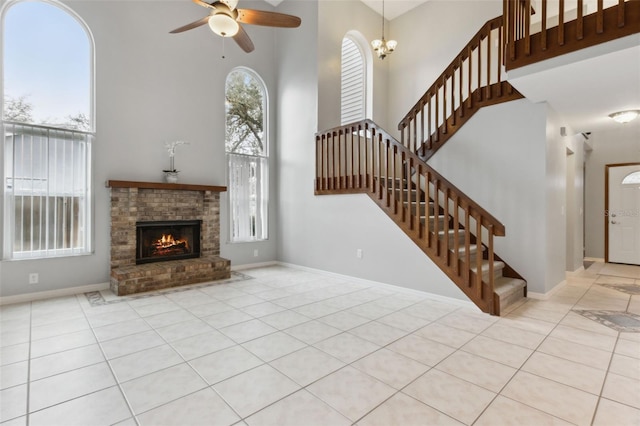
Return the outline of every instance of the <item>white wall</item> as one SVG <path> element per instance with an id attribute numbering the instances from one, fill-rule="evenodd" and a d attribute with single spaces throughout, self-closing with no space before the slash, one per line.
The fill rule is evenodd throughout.
<path id="1" fill-rule="evenodd" d="M 392 21 L 390 25 L 389 37 L 398 40 L 398 47 L 394 53 L 385 60 L 389 63 L 389 93 L 387 113 L 387 121 L 392 135 L 398 134 L 397 125 L 404 116 L 434 82 L 479 29 L 489 20 L 502 15 L 502 0 L 487 0 L 483 1 L 469 0 L 452 1 L 448 0 L 430 0 Z"/>
<path id="2" fill-rule="evenodd" d="M 329 1 L 319 2 L 318 13 L 319 30 L 317 43 L 318 49 L 318 129 L 323 130 L 340 126 L 341 64 L 341 43 L 348 31 L 356 30 L 367 40 L 372 40 L 380 37 L 381 17 L 360 1 L 349 1 Z M 387 102 L 388 97 L 387 88 L 387 73 L 389 60 L 382 61 L 373 55 L 373 106 L 372 117 L 374 121 L 385 129 L 389 127 L 386 122 Z M 371 51 L 371 47 L 368 43 L 362 47 Z"/>
<path id="3" fill-rule="evenodd" d="M 325 125 L 333 127 L 339 124 L 339 101 L 333 86 L 340 69 L 333 62 L 340 51 L 340 43 L 349 26 L 348 20 L 335 16 L 330 20 L 319 18 L 317 27 L 307 26 L 294 38 L 278 37 L 280 48 L 279 109 L 278 134 L 280 150 L 279 161 L 279 260 L 286 262 L 459 298 L 465 297 L 461 292 L 366 195 L 314 196 L 315 134 L 320 120 L 327 121 Z M 310 21 L 314 15 L 321 17 L 336 7 L 330 2 L 284 2 L 277 10 L 287 13 L 295 13 Z M 338 112 L 326 118 L 320 111 L 328 111 L 334 107 Z M 333 43 L 333 49 L 320 48 L 317 43 Z M 363 249 L 363 259 L 356 259 L 357 248 Z"/>
<path id="4" fill-rule="evenodd" d="M 566 214 L 567 208 L 566 204 L 567 196 L 566 168 L 567 164 L 566 155 L 566 143 L 560 129 L 564 126 L 563 121 L 553 109 L 547 105 L 545 175 L 545 181 L 538 183 L 544 187 L 545 195 L 546 222 L 541 230 L 545 236 L 545 253 L 546 259 L 544 264 L 545 276 L 544 286 L 541 290 L 530 288 L 531 291 L 546 293 L 565 279 L 566 263 L 566 253 L 567 237 L 566 233 L 567 223 Z"/>
<path id="5" fill-rule="evenodd" d="M 604 204 L 605 194 L 604 180 L 605 172 L 605 165 L 610 164 L 636 162 L 640 162 L 640 120 L 636 120 L 629 123 L 615 127 L 610 130 L 595 132 L 590 135 L 588 143 L 593 149 L 585 154 L 585 163 L 586 171 L 585 186 L 586 190 L 585 199 L 585 235 L 586 257 L 604 258 L 604 213 L 606 208 Z"/>
<path id="6" fill-rule="evenodd" d="M 566 211 L 566 227 L 567 237 L 566 270 L 572 272 L 578 270 L 583 266 L 584 236 L 584 137 L 580 134 L 575 134 L 569 129 L 567 129 L 566 145 L 568 150 L 567 157 L 566 190 L 567 188 Z"/>
<path id="7" fill-rule="evenodd" d="M 533 104 L 526 100 L 520 100 L 480 109 L 429 162 L 431 166 L 497 218 L 506 226 L 506 236 L 494 238 L 495 252 L 527 279 L 530 291 L 544 292 L 546 279 L 544 268 L 546 261 L 546 239 L 544 229 L 546 216 L 545 169 L 545 148 L 546 106 L 542 104 Z"/>
<path id="8" fill-rule="evenodd" d="M 164 142 L 180 139 L 189 141 L 190 145 L 179 147 L 176 154 L 176 167 L 181 170 L 180 179 L 184 183 L 226 185 L 226 163 L 224 151 L 224 94 L 225 78 L 230 70 L 239 65 L 251 67 L 264 79 L 270 95 L 271 109 L 275 109 L 277 94 L 275 64 L 275 34 L 277 30 L 255 26 L 245 26 L 257 49 L 252 54 L 244 54 L 232 41 L 226 40 L 226 59 L 222 59 L 222 40 L 205 26 L 173 36 L 169 31 L 206 15 L 206 10 L 190 2 L 178 1 L 145 2 L 141 1 L 69 1 L 64 2 L 86 21 L 95 38 L 97 135 L 94 147 L 95 253 L 86 256 L 39 260 L 3 261 L 0 270 L 0 296 L 4 296 L 109 282 L 109 189 L 103 184 L 107 180 L 162 181 L 162 170 L 169 165 Z M 222 195 L 221 254 L 237 264 L 275 260 L 277 247 L 277 201 L 276 192 L 277 174 L 272 175 L 271 229 L 269 241 L 257 244 L 228 244 L 226 194 Z M 274 9 L 264 1 L 243 1 L 247 8 Z M 40 284 L 27 286 L 27 277 L 29 272 L 39 272 Z M 271 114 L 270 136 L 275 140 L 275 114 Z M 253 257 L 253 248 L 259 248 L 260 257 Z M 277 153 L 277 144 L 272 143 L 272 153 Z M 272 163 L 275 167 L 275 154 Z"/>

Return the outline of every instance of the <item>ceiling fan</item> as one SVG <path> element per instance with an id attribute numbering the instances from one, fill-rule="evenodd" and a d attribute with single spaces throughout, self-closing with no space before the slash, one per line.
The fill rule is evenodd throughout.
<path id="1" fill-rule="evenodd" d="M 200 0 L 193 0 L 193 2 L 199 5 L 210 9 L 210 14 L 203 18 L 183 26 L 172 31 L 170 33 L 179 33 L 199 27 L 208 23 L 212 31 L 223 37 L 232 37 L 237 44 L 246 52 L 248 53 L 254 50 L 254 45 L 246 32 L 240 24 L 246 24 L 275 27 L 288 28 L 297 28 L 301 23 L 301 19 L 295 16 L 275 12 L 246 9 L 236 9 L 238 0 L 220 0 L 210 3 Z"/>

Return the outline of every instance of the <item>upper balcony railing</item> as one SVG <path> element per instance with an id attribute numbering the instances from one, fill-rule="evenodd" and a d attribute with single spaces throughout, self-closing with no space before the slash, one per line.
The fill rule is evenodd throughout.
<path id="1" fill-rule="evenodd" d="M 504 0 L 504 22 L 507 46 L 505 58 L 505 65 L 507 70 L 527 65 L 557 56 L 640 32 L 640 1 L 634 0 L 557 0 L 553 1 L 541 0 Z"/>

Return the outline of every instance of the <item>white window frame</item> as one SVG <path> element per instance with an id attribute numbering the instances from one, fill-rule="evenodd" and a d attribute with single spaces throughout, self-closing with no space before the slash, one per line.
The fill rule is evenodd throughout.
<path id="1" fill-rule="evenodd" d="M 240 72 L 247 74 L 259 84 L 262 90 L 263 117 L 263 134 L 262 138 L 263 150 L 262 155 L 253 155 L 242 153 L 232 153 L 225 150 L 227 161 L 227 189 L 229 209 L 228 213 L 229 223 L 228 242 L 233 243 L 241 243 L 263 241 L 268 240 L 269 234 L 269 147 L 269 104 L 267 87 L 263 80 L 258 73 L 247 67 L 236 67 L 230 71 L 225 80 L 225 101 L 227 80 L 235 73 Z M 234 184 L 238 180 L 233 177 L 240 177 L 243 181 L 242 188 L 236 188 Z M 258 173 L 261 178 L 251 182 L 252 177 L 257 177 Z M 225 114 L 225 127 L 226 125 L 226 112 Z"/>
<path id="2" fill-rule="evenodd" d="M 360 32 L 353 30 L 346 33 L 342 41 L 341 48 L 341 95 L 340 99 L 341 125 L 343 125 L 362 120 L 366 118 L 372 118 L 373 103 L 372 88 L 373 67 L 372 56 L 366 39 Z M 351 57 L 346 59 L 353 61 L 348 65 L 352 71 L 354 66 L 359 69 L 354 70 L 360 75 L 345 75 L 350 70 L 345 68 L 344 45 L 345 41 L 350 42 L 357 50 L 352 50 Z M 353 111 L 347 111 L 346 103 L 358 103 L 360 107 Z M 346 93 L 349 90 L 356 90 L 356 92 Z M 354 64 L 353 60 L 360 62 Z M 346 81 L 351 80 L 351 85 Z"/>
<path id="3" fill-rule="evenodd" d="M 4 161 L 0 161 L 1 188 L 4 208 L 0 209 L 0 222 L 3 228 L 3 240 L 0 249 L 0 258 L 4 260 L 49 258 L 54 257 L 84 255 L 93 253 L 94 230 L 93 223 L 93 165 L 92 146 L 95 135 L 96 124 L 95 115 L 95 40 L 86 22 L 69 7 L 55 0 L 35 0 L 60 9 L 77 22 L 87 36 L 89 52 L 89 93 L 90 101 L 89 106 L 90 130 L 86 132 L 32 124 L 1 121 L 3 138 L 2 147 Z M 14 178 L 13 149 L 16 143 L 16 130 L 21 127 L 22 138 L 19 143 L 33 144 L 34 135 L 45 141 L 46 153 L 61 151 L 50 146 L 75 140 L 75 146 L 82 146 L 82 152 L 76 153 L 84 158 L 83 169 L 84 173 L 80 178 L 74 177 L 75 181 L 71 189 L 51 189 L 52 185 L 37 185 L 33 176 L 31 188 L 18 187 Z M 81 214 L 82 221 L 76 233 L 81 234 L 80 243 L 69 246 L 58 245 L 54 236 L 51 242 L 48 235 L 40 236 L 39 249 L 18 250 L 14 247 L 16 232 L 15 204 L 18 196 L 24 204 L 25 196 L 32 207 L 36 204 L 49 206 L 52 199 L 55 207 L 58 198 L 62 198 L 64 203 L 73 202 L 77 199 L 82 199 Z M 34 0 L 9 0 L 0 9 L 0 19 L 3 30 L 7 12 L 16 4 Z M 4 44 L 0 42 L 0 81 L 4 81 Z M 56 221 L 56 216 L 47 207 L 45 217 L 40 225 L 46 229 L 45 222 Z M 0 102 L 0 121 L 4 116 L 4 102 Z M 4 85 L 1 85 L 2 99 L 4 99 Z M 49 164 L 51 158 L 47 157 L 44 161 Z M 52 179 L 47 169 L 47 179 Z M 34 233 L 32 220 L 30 232 Z M 34 245 L 32 235 L 30 245 Z"/>

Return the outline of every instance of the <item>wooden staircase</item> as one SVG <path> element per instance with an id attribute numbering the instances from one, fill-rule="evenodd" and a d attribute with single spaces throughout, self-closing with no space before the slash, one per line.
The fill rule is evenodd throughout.
<path id="1" fill-rule="evenodd" d="M 499 315 L 506 305 L 526 296 L 526 283 L 520 276 L 494 253 L 494 237 L 505 235 L 504 225 L 424 162 L 418 155 L 407 148 L 370 120 L 360 122 L 319 133 L 316 137 L 316 195 L 356 193 L 366 193 L 458 286 L 484 312 Z"/>
<path id="2" fill-rule="evenodd" d="M 617 38 L 640 32 L 640 0 L 617 0 L 616 4 L 605 9 L 603 0 L 597 0 L 596 12 L 585 16 L 586 0 L 558 0 L 556 12 L 549 12 L 547 0 L 539 0 L 541 20 L 536 23 L 530 16 L 535 13 L 530 0 L 504 0 L 503 16 L 488 21 L 454 59 L 441 75 L 399 123 L 400 141 L 396 140 L 372 121 L 366 120 L 317 133 L 315 195 L 366 193 L 481 310 L 499 316 L 510 305 L 526 296 L 526 281 L 494 252 L 494 238 L 506 235 L 504 225 L 428 165 L 426 161 L 432 156 L 482 107 L 522 98 L 521 94 L 505 80 L 504 69 L 512 69 Z M 575 12 L 575 20 L 564 19 Z M 547 27 L 555 18 L 557 25 Z"/>

